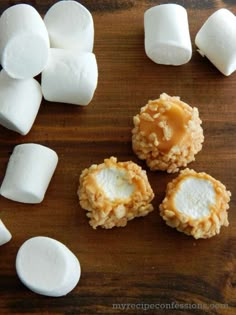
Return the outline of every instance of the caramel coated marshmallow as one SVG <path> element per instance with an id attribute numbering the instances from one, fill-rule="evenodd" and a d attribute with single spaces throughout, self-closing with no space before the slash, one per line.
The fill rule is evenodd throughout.
<path id="1" fill-rule="evenodd" d="M 109 229 L 115 226 L 120 227 L 126 226 L 127 222 L 135 217 L 146 216 L 149 212 L 153 211 L 153 207 L 151 204 L 154 194 L 150 185 L 145 171 L 141 169 L 138 165 L 130 161 L 124 162 L 117 162 L 116 157 L 112 157 L 104 160 L 104 163 L 97 165 L 95 164 L 84 170 L 83 171 L 80 177 L 80 183 L 78 191 L 78 195 L 81 207 L 88 211 L 87 215 L 90 220 L 89 223 L 95 230 L 97 226 Z"/>
<path id="2" fill-rule="evenodd" d="M 222 226 L 228 226 L 228 211 L 230 198 L 231 194 L 222 183 L 204 172 L 198 173 L 193 170 L 187 169 L 180 172 L 180 175 L 167 185 L 166 195 L 160 207 L 160 214 L 167 224 L 171 227 L 175 228 L 179 231 L 192 236 L 196 239 L 203 238 L 209 238 L 219 233 Z"/>
<path id="3" fill-rule="evenodd" d="M 179 97 L 171 97 L 164 93 L 162 93 L 159 99 L 153 101 L 149 101 L 148 104 L 141 108 L 140 114 L 138 114 L 133 118 L 134 126 L 132 133 L 132 145 L 134 151 L 140 159 L 145 160 L 151 170 L 165 170 L 170 173 L 177 172 L 180 167 L 184 167 L 195 159 L 195 154 L 201 150 L 204 139 L 203 132 L 201 125 L 201 121 L 199 117 L 198 109 L 190 107 L 189 105 L 181 101 Z"/>

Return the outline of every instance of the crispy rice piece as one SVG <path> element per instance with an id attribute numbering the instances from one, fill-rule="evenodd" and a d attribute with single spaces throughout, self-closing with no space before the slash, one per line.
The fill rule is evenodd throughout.
<path id="1" fill-rule="evenodd" d="M 120 227 L 126 226 L 128 220 L 130 220 L 136 217 L 145 216 L 150 212 L 153 211 L 153 207 L 150 203 L 154 197 L 154 194 L 147 178 L 146 171 L 142 170 L 140 166 L 130 161 L 124 162 L 117 162 L 117 158 L 111 156 L 109 159 L 105 159 L 103 164 L 93 165 L 83 171 L 80 177 L 80 183 L 78 193 L 81 207 L 88 210 L 87 216 L 90 220 L 89 223 L 95 230 L 97 226 L 109 229 L 115 226 Z"/>
<path id="2" fill-rule="evenodd" d="M 167 185 L 166 195 L 160 207 L 160 214 L 165 221 L 167 225 L 177 229 L 179 231 L 192 236 L 196 239 L 203 238 L 209 238 L 220 233 L 221 226 L 228 226 L 228 211 L 230 198 L 231 194 L 222 183 L 204 172 L 198 173 L 193 170 L 187 169 L 180 172 L 180 175 Z"/>
<path id="3" fill-rule="evenodd" d="M 138 114 L 133 118 L 134 126 L 132 133 L 132 144 L 133 150 L 141 160 L 145 160 L 151 170 L 165 170 L 169 173 L 173 173 L 178 171 L 180 167 L 186 167 L 187 164 L 195 160 L 195 156 L 202 148 L 202 144 L 204 140 L 203 131 L 201 124 L 202 122 L 199 117 L 199 113 L 197 108 L 193 108 L 181 101 L 179 97 L 171 97 L 163 92 L 158 100 L 149 101 L 148 104 L 141 108 L 140 114 Z"/>

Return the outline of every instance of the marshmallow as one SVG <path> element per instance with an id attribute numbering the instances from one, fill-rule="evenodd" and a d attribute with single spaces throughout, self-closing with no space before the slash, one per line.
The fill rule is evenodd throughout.
<path id="1" fill-rule="evenodd" d="M 210 180 L 194 177 L 189 176 L 186 180 L 183 181 L 179 189 L 175 195 L 174 199 L 174 203 L 177 210 L 187 216 L 189 216 L 194 219 L 199 219 L 207 216 L 211 213 L 210 209 L 210 205 L 215 204 L 216 193 L 212 183 Z"/>
<path id="2" fill-rule="evenodd" d="M 2 66 L 12 78 L 22 79 L 31 78 L 39 74 L 46 65 L 48 59 L 49 45 L 49 39 L 46 27 L 40 15 L 32 6 L 25 4 L 18 4 L 7 9 L 2 15 L 0 19 L 0 57 Z"/>
<path id="3" fill-rule="evenodd" d="M 24 285 L 34 292 L 43 295 L 55 297 L 63 296 L 73 290 L 79 281 L 81 273 L 80 263 L 77 258 L 65 245 L 54 239 L 47 237 L 37 236 L 39 237 L 34 237 L 26 241 L 20 248 L 17 254 L 16 261 L 16 270 L 18 276 Z"/>
<path id="4" fill-rule="evenodd" d="M 132 144 L 133 150 L 141 160 L 145 160 L 151 170 L 160 170 L 172 173 L 179 171 L 179 167 L 186 167 L 187 164 L 195 160 L 195 156 L 202 148 L 202 144 L 204 140 L 203 130 L 201 126 L 202 122 L 199 117 L 199 113 L 196 107 L 192 108 L 191 106 L 184 102 L 177 96 L 172 97 L 163 92 L 158 99 L 149 101 L 145 106 L 141 108 L 139 113 L 133 117 L 134 127 L 132 131 Z"/>
<path id="5" fill-rule="evenodd" d="M 48 30 L 49 35 L 50 39 L 50 43 L 52 48 L 59 48 L 70 49 L 78 51 L 91 52 L 93 51 L 94 35 L 94 27 L 92 15 L 90 13 L 84 6 L 75 1 L 59 1 L 50 8 L 44 17 L 44 21 Z"/>
<path id="6" fill-rule="evenodd" d="M 43 199 L 48 186 L 56 167 L 58 160 L 58 156 L 53 150 L 41 145 L 30 143 L 17 145 L 14 149 L 9 161 L 4 179 L 0 189 L 0 194 L 5 197 L 12 200 L 25 203 L 40 203 Z"/>
<path id="7" fill-rule="evenodd" d="M 80 184 L 77 192 L 80 202 L 81 207 L 88 211 L 86 216 L 90 219 L 89 224 L 95 229 L 99 226 L 108 229 L 115 227 L 115 226 L 120 227 L 126 226 L 127 222 L 137 217 L 144 216 L 154 210 L 151 202 L 154 198 L 154 194 L 150 185 L 145 171 L 139 166 L 131 161 L 123 162 L 117 162 L 117 158 L 111 156 L 109 159 L 105 159 L 103 163 L 98 165 L 94 164 L 83 171 L 80 177 Z"/>
<path id="8" fill-rule="evenodd" d="M 177 229 L 179 231 L 192 236 L 196 239 L 203 238 L 209 238 L 220 233 L 221 226 L 228 226 L 228 211 L 231 194 L 221 182 L 204 172 L 198 173 L 192 170 L 186 168 L 180 172 L 179 176 L 168 183 L 165 197 L 160 206 L 160 214 L 165 221 L 167 225 Z"/>
<path id="9" fill-rule="evenodd" d="M 111 167 L 113 168 L 105 168 L 100 170 L 95 176 L 97 184 L 101 186 L 104 192 L 104 193 L 111 201 L 131 198 L 132 195 L 135 190 L 136 186 L 135 183 L 131 183 L 127 181 L 128 173 L 127 175 L 128 170 L 122 169 Z"/>
<path id="10" fill-rule="evenodd" d="M 62 49 L 51 49 L 50 52 L 49 61 L 47 66 L 42 73 L 42 90 L 44 98 L 49 101 L 68 103 L 78 105 L 87 105 L 92 99 L 97 85 L 98 73 L 97 65 L 95 55 L 92 53 L 85 53 L 77 54 L 73 52 Z"/>
<path id="11" fill-rule="evenodd" d="M 236 19 L 235 15 L 226 9 L 220 9 L 210 16 L 207 20 L 203 25 L 197 34 L 195 39 L 195 43 L 199 49 L 199 53 L 203 56 L 205 55 L 215 66 L 216 68 L 226 76 L 228 76 L 233 73 L 236 69 Z"/>
<path id="12" fill-rule="evenodd" d="M 0 246 L 10 241 L 12 237 L 11 233 L 9 231 L 4 224 L 0 218 Z"/>
<path id="13" fill-rule="evenodd" d="M 42 93 L 40 84 L 36 80 L 32 78 L 20 80 L 9 77 L 7 73 L 3 69 L 0 73 L 0 91 L 1 89 L 0 98 L 0 124 L 5 127 L 9 129 L 17 132 L 25 136 L 30 130 L 34 122 L 40 106 L 42 98 Z"/>
<path id="14" fill-rule="evenodd" d="M 156 63 L 167 65 L 181 65 L 187 63 L 191 59 L 192 53 L 192 49 L 189 31 L 187 12 L 184 7 L 176 4 L 165 4 L 161 5 L 158 5 L 147 10 L 144 15 L 145 43 L 145 52 L 150 59 Z"/>

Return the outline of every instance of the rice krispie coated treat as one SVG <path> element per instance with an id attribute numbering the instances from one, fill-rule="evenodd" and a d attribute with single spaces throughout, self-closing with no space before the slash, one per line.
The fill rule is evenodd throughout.
<path id="1" fill-rule="evenodd" d="M 154 194 L 150 185 L 145 171 L 141 169 L 141 167 L 131 161 L 123 162 L 117 162 L 117 158 L 111 156 L 109 159 L 105 159 L 104 163 L 97 165 L 95 164 L 84 170 L 83 171 L 80 177 L 80 183 L 78 193 L 81 207 L 88 210 L 87 216 L 90 220 L 89 223 L 94 229 L 98 226 L 108 229 L 115 226 L 120 227 L 126 226 L 127 222 L 135 217 L 146 216 L 149 212 L 153 211 L 153 207 L 151 204 Z"/>
<path id="2" fill-rule="evenodd" d="M 148 104 L 141 108 L 140 114 L 138 114 L 133 118 L 134 126 L 132 133 L 132 142 L 133 150 L 141 160 L 145 160 L 151 170 L 165 170 L 169 173 L 173 173 L 178 171 L 180 167 L 186 167 L 187 164 L 195 160 L 195 156 L 202 148 L 202 144 L 204 140 L 203 131 L 201 124 L 202 123 L 199 117 L 199 113 L 197 108 L 193 108 L 181 101 L 179 97 L 171 97 L 163 92 L 158 100 L 149 101 Z"/>
<path id="3" fill-rule="evenodd" d="M 187 169 L 180 172 L 180 175 L 167 185 L 166 195 L 160 207 L 160 214 L 165 221 L 167 225 L 177 229 L 179 231 L 192 236 L 196 239 L 203 238 L 209 238 L 220 233 L 221 226 L 228 226 L 228 211 L 230 198 L 231 194 L 222 183 L 204 172 L 198 173 L 193 170 Z"/>

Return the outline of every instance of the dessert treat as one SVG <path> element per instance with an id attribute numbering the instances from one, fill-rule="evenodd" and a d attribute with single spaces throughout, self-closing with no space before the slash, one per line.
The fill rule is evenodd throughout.
<path id="1" fill-rule="evenodd" d="M 24 203 L 40 203 L 43 199 L 58 162 L 58 157 L 56 152 L 47 147 L 38 144 L 28 143 L 26 144 L 17 145 L 14 149 L 8 163 L 6 173 L 0 189 L 0 194 L 5 197 L 12 200 Z"/>
<path id="2" fill-rule="evenodd" d="M 40 85 L 36 80 L 32 78 L 19 80 L 9 77 L 5 70 L 0 71 L 0 124 L 5 127 L 9 129 L 17 132 L 25 136 L 30 130 L 34 122 L 38 112 L 41 103 L 42 97 L 42 93 Z"/>
<path id="3" fill-rule="evenodd" d="M 144 15 L 145 44 L 145 52 L 150 59 L 156 63 L 167 65 L 181 65 L 187 63 L 191 59 L 192 53 L 192 49 L 188 21 L 187 12 L 185 8 L 176 4 L 161 4 L 163 5 L 158 5 L 147 10 Z"/>
<path id="4" fill-rule="evenodd" d="M 204 139 L 203 132 L 201 125 L 201 121 L 199 117 L 198 109 L 190 107 L 189 105 L 181 101 L 179 97 L 171 97 L 164 93 L 161 94 L 159 99 L 147 102 L 149 103 L 141 108 L 140 114 L 138 114 L 133 118 L 134 126 L 132 133 L 132 142 L 133 150 L 141 160 L 145 160 L 151 170 L 165 170 L 169 173 L 173 173 L 178 171 L 180 167 L 184 167 L 189 163 L 195 160 L 195 155 L 201 150 Z"/>
<path id="5" fill-rule="evenodd" d="M 146 173 L 141 167 L 131 161 L 123 162 L 117 162 L 116 157 L 110 157 L 109 159 L 105 159 L 103 164 L 93 165 L 83 171 L 80 177 L 80 184 L 78 192 L 81 207 L 88 210 L 87 216 L 90 220 L 89 223 L 94 229 L 98 226 L 108 229 L 115 226 L 119 227 L 126 226 L 128 220 L 138 217 L 147 215 L 149 212 L 153 211 L 153 207 L 150 203 L 154 197 L 154 194 L 148 181 Z"/>
<path id="6" fill-rule="evenodd" d="M 79 281 L 81 273 L 80 263 L 77 258 L 65 245 L 54 239 L 48 237 L 38 236 L 39 237 L 34 237 L 26 241 L 20 248 L 17 254 L 16 261 L 16 268 L 17 274 L 23 284 L 32 291 L 39 294 L 47 296 L 56 297 L 64 296 L 74 289 Z"/>
<path id="7" fill-rule="evenodd" d="M 8 9 L 4 11 L 0 19 L 0 59 L 2 67 L 8 74 L 10 76 L 17 79 L 26 79 L 31 78 L 39 74 L 44 68 L 48 60 L 49 46 L 49 39 L 46 27 L 40 15 L 32 6 L 25 4 L 18 4 L 8 8 Z"/>
<path id="8" fill-rule="evenodd" d="M 12 237 L 11 233 L 9 231 L 4 224 L 0 218 L 0 246 L 10 241 Z"/>
<path id="9" fill-rule="evenodd" d="M 68 103 L 78 105 L 87 105 L 92 99 L 97 86 L 98 72 L 97 64 L 95 55 L 92 53 L 82 53 L 80 54 L 62 49 L 50 49 L 50 55 L 48 64 L 42 73 L 42 90 L 44 98 L 49 101 Z"/>
<path id="10" fill-rule="evenodd" d="M 199 52 L 202 56 L 206 56 L 215 66 L 216 68 L 226 76 L 231 75 L 236 69 L 236 40 L 235 42 L 236 34 L 236 18 L 233 13 L 226 9 L 220 9 L 211 15 L 203 25 L 197 34 L 195 40 L 195 45 L 199 48 Z"/>
<path id="11" fill-rule="evenodd" d="M 54 48 L 61 48 L 68 49 L 76 51 L 91 52 L 93 51 L 94 35 L 94 27 L 92 15 L 90 13 L 85 7 L 76 1 L 58 1 L 49 9 L 44 18 L 45 23 L 49 34 L 51 47 Z"/>
<path id="12" fill-rule="evenodd" d="M 177 229 L 179 231 L 192 236 L 196 239 L 203 238 L 209 238 L 220 233 L 221 226 L 228 226 L 228 215 L 227 211 L 229 207 L 229 203 L 231 194 L 222 183 L 204 172 L 198 173 L 193 170 L 187 169 L 180 172 L 180 175 L 167 185 L 166 195 L 160 207 L 160 214 L 165 221 L 167 225 Z"/>

